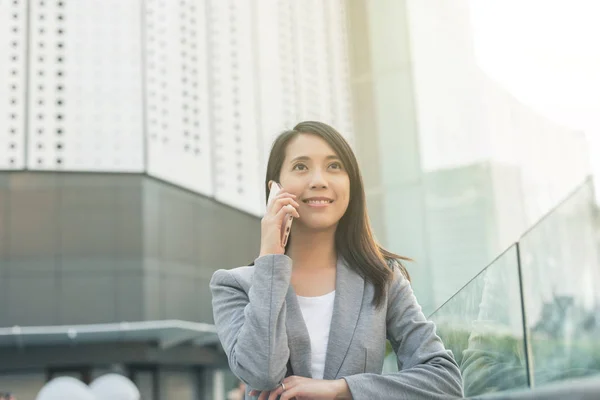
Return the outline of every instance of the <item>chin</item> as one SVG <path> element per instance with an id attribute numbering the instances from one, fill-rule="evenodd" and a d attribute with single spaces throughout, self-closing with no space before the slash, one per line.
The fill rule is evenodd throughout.
<path id="1" fill-rule="evenodd" d="M 321 219 L 317 220 L 307 221 L 303 221 L 303 224 L 306 229 L 310 230 L 321 231 L 325 231 L 333 229 L 335 229 L 339 220 L 332 221 Z"/>

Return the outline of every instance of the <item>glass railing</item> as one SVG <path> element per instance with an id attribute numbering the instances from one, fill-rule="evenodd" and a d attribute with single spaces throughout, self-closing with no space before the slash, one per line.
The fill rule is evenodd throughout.
<path id="1" fill-rule="evenodd" d="M 470 396 L 489 392 L 528 387 L 529 379 L 526 352 L 527 345 L 523 325 L 522 301 L 519 280 L 518 249 L 517 245 L 513 245 L 480 273 L 433 314 L 430 318 L 436 322 L 438 333 L 443 340 L 447 348 L 453 352 L 462 372 L 466 395 Z"/>
<path id="2" fill-rule="evenodd" d="M 594 200 L 593 184 L 591 178 L 581 185 L 560 204 L 430 316 L 447 348 L 451 349 L 462 371 L 466 396 L 538 386 L 551 382 L 569 378 L 600 374 L 600 224 Z"/>
<path id="3" fill-rule="evenodd" d="M 525 234 L 520 241 L 520 259 L 523 281 L 523 300 L 532 359 L 531 367 L 535 386 L 546 382 L 600 373 L 600 286 L 599 225 L 598 210 L 594 205 L 594 195 L 592 182 L 588 181 L 577 190 L 564 202 Z"/>

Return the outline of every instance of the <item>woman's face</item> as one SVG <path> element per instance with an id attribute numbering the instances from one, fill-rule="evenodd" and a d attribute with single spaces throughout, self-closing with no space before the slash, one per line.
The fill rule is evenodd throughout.
<path id="1" fill-rule="evenodd" d="M 326 141 L 315 135 L 302 133 L 296 136 L 287 145 L 285 158 L 280 173 L 280 183 L 285 190 L 297 196 L 297 200 L 300 205 L 299 211 L 300 217 L 295 223 L 310 229 L 323 230 L 336 226 L 347 210 L 350 198 L 350 181 L 344 165 L 336 154 Z"/>

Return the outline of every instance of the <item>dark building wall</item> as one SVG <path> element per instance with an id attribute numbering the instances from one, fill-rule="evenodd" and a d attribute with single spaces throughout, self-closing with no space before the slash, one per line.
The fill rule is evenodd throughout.
<path id="1" fill-rule="evenodd" d="M 208 282 L 215 269 L 244 265 L 253 260 L 259 252 L 260 222 L 258 218 L 218 203 L 213 200 L 143 175 L 129 174 L 56 173 L 0 172 L 0 326 L 76 324 L 165 319 L 180 319 L 212 323 Z"/>

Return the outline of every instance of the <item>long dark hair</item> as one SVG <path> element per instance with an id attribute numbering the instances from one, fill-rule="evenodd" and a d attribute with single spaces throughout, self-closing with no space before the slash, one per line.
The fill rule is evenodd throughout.
<path id="1" fill-rule="evenodd" d="M 339 132 L 332 127 L 324 123 L 313 121 L 306 121 L 298 124 L 291 130 L 284 132 L 277 137 L 273 144 L 268 161 L 265 183 L 266 199 L 269 192 L 269 181 L 273 180 L 279 182 L 280 172 L 285 158 L 287 145 L 293 138 L 300 134 L 312 134 L 324 139 L 340 158 L 348 174 L 350 182 L 350 198 L 348 208 L 338 224 L 335 236 L 336 249 L 348 263 L 351 268 L 374 286 L 375 292 L 373 301 L 376 307 L 380 307 L 384 300 L 388 285 L 393 275 L 391 265 L 397 265 L 404 277 L 410 281 L 410 275 L 401 261 L 411 261 L 411 259 L 389 252 L 376 243 L 370 224 L 366 207 L 366 201 L 363 182 L 355 155 L 348 143 Z"/>

